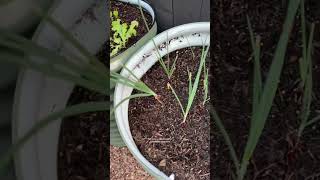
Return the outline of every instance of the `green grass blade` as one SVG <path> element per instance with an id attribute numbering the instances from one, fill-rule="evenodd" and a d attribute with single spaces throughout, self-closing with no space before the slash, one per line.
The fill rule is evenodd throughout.
<path id="1" fill-rule="evenodd" d="M 208 97 L 209 95 L 208 96 L 209 92 L 209 69 L 206 68 L 206 66 L 204 66 L 204 78 L 203 82 L 204 92 L 204 98 L 203 105 L 206 105 L 204 104 L 210 100 L 210 98 Z"/>
<path id="2" fill-rule="evenodd" d="M 170 84 L 169 82 L 168 84 L 166 85 L 170 88 L 176 99 L 177 100 L 183 114 L 184 117 L 185 115 L 185 111 L 181 101 L 180 100 L 178 96 L 173 88 Z"/>
<path id="3" fill-rule="evenodd" d="M 189 70 L 187 66 L 188 80 L 188 96 L 191 96 L 192 88 L 192 74 Z"/>
<path id="4" fill-rule="evenodd" d="M 111 78 L 110 81 L 116 84 L 118 83 L 126 86 L 129 87 L 136 89 L 137 89 L 137 82 L 131 81 L 130 79 L 122 77 L 122 76 L 111 74 Z M 144 91 L 143 89 L 141 90 L 139 88 L 139 91 Z"/>
<path id="5" fill-rule="evenodd" d="M 288 6 L 288 10 L 281 35 L 275 53 L 265 85 L 262 93 L 260 98 L 260 102 L 256 112 L 253 115 L 252 119 L 255 125 L 254 130 L 249 135 L 247 143 L 245 149 L 241 164 L 240 174 L 238 174 L 238 179 L 241 180 L 244 178 L 249 162 L 262 133 L 264 126 L 272 106 L 273 102 L 278 86 L 279 80 L 280 82 L 280 77 L 285 58 L 286 50 L 294 20 L 295 20 L 296 13 L 300 3 L 300 0 L 290 0 Z"/>
<path id="6" fill-rule="evenodd" d="M 251 42 L 252 47 L 254 56 L 254 78 L 253 83 L 254 87 L 253 92 L 253 106 L 252 108 L 255 113 L 255 109 L 258 105 L 260 96 L 262 92 L 262 83 L 260 59 L 260 53 L 261 49 L 260 46 L 261 38 L 259 35 L 255 40 L 251 23 L 249 18 L 247 15 L 247 21 L 249 29 L 250 36 Z"/>
<path id="7" fill-rule="evenodd" d="M 100 111 L 106 111 L 108 110 L 110 106 L 109 102 L 87 102 L 89 103 L 85 103 L 72 106 L 66 107 L 66 109 L 56 112 L 51 113 L 51 114 L 44 118 L 35 125 L 20 139 L 11 147 L 7 153 L 1 156 L 0 161 L 0 172 L 2 173 L 8 165 L 13 157 L 28 141 L 31 138 L 44 128 L 46 127 L 60 118 L 64 118 L 84 113 Z"/>
<path id="8" fill-rule="evenodd" d="M 193 84 L 191 94 L 189 91 L 189 94 L 187 106 L 185 112 L 185 114 L 183 122 L 185 122 L 185 121 L 190 110 L 192 106 L 199 84 L 200 78 L 202 71 L 202 69 L 206 60 L 207 55 L 210 48 L 210 45 L 208 45 L 207 48 L 204 53 L 202 53 L 200 62 L 199 69 L 198 69 L 196 77 Z"/>
<path id="9" fill-rule="evenodd" d="M 230 155 L 236 169 L 238 175 L 239 173 L 239 167 L 240 163 L 235 151 L 234 147 L 233 146 L 230 138 L 222 122 L 215 109 L 210 105 L 210 113 L 211 115 L 215 121 L 219 130 L 223 136 L 225 140 L 226 144 L 228 147 Z"/>
<path id="10" fill-rule="evenodd" d="M 0 61 L 5 61 L 10 63 L 14 63 L 21 66 L 32 69 L 45 74 L 49 76 L 64 80 L 70 82 L 80 85 L 92 90 L 99 92 L 103 94 L 109 94 L 110 90 L 107 84 L 100 84 L 83 78 L 77 75 L 75 75 L 61 71 L 58 69 L 54 69 L 54 67 L 49 64 L 46 64 L 33 61 L 29 60 L 29 58 L 24 56 L 24 57 L 19 56 L 9 52 L 0 52 Z"/>
<path id="11" fill-rule="evenodd" d="M 254 64 L 253 83 L 253 95 L 252 112 L 252 116 L 257 110 L 258 105 L 260 100 L 260 98 L 262 91 L 262 84 L 260 58 L 260 43 L 261 39 L 260 36 L 256 36 L 258 37 L 255 39 L 253 29 L 249 18 L 247 15 L 247 21 L 250 37 L 251 44 L 253 51 L 254 60 Z M 250 125 L 250 130 L 249 134 L 253 132 L 255 124 L 254 124 L 256 121 L 251 120 Z"/>
<path id="12" fill-rule="evenodd" d="M 118 103 L 115 107 L 111 109 L 110 114 L 113 114 L 114 112 L 121 104 L 130 99 L 142 97 L 146 97 L 153 96 L 152 94 L 144 93 L 140 93 L 142 94 L 137 94 L 131 95 L 125 98 Z"/>
<path id="13" fill-rule="evenodd" d="M 311 25 L 311 29 L 308 41 L 307 54 L 307 58 L 310 60 L 306 62 L 308 62 L 308 63 L 312 62 L 311 59 L 312 61 L 311 54 L 312 56 L 313 41 L 314 37 L 315 25 L 313 22 Z M 310 69 L 310 66 L 309 67 Z M 312 69 L 312 66 L 311 67 Z"/>
<path id="14" fill-rule="evenodd" d="M 131 70 L 126 67 L 126 65 L 123 65 L 123 69 L 124 69 L 128 72 L 129 72 L 130 75 L 136 79 L 134 80 L 140 81 L 140 80 Z"/>
<path id="15" fill-rule="evenodd" d="M 82 63 L 77 64 L 66 58 L 66 57 L 62 56 L 55 52 L 40 46 L 33 42 L 24 38 L 9 32 L 0 29 L 0 45 L 18 51 L 20 51 L 26 55 L 32 56 L 41 57 L 48 61 L 47 63 L 51 64 L 53 66 L 59 66 L 64 69 L 68 69 L 70 71 L 83 76 L 87 78 L 101 83 L 105 83 L 105 80 L 109 78 L 107 74 L 103 75 L 103 76 L 95 71 L 91 66 L 93 65 Z"/>
<path id="16" fill-rule="evenodd" d="M 119 83 L 129 87 L 131 87 L 135 89 L 148 94 L 152 94 L 153 96 L 157 96 L 157 94 L 149 87 L 144 83 L 138 79 L 139 80 L 134 81 L 129 78 L 123 77 L 122 75 L 115 72 L 111 72 L 111 82 L 115 83 Z"/>
<path id="17" fill-rule="evenodd" d="M 301 79 L 302 81 L 302 85 L 303 87 L 305 83 L 308 66 L 307 65 L 307 43 L 306 30 L 305 13 L 305 9 L 304 0 L 301 0 L 300 10 L 301 14 L 300 16 L 301 20 L 302 36 L 302 41 L 303 45 L 302 54 L 303 55 L 302 59 L 300 59 L 299 63 Z"/>
<path id="18" fill-rule="evenodd" d="M 139 90 L 146 93 L 153 94 L 155 97 L 156 95 L 157 94 L 153 91 L 143 82 L 129 69 L 124 64 L 123 69 L 125 69 L 133 78 L 134 76 L 135 81 L 131 81 L 128 76 L 128 78 L 126 78 L 119 74 L 117 76 L 119 77 L 117 78 L 123 79 L 127 79 L 123 82 L 130 81 L 132 85 L 133 84 L 135 89 Z M 118 74 L 116 73 L 111 73 L 113 74 Z"/>
<path id="19" fill-rule="evenodd" d="M 208 96 L 209 92 L 209 70 L 206 66 L 206 62 L 204 62 L 203 73 L 204 78 L 203 81 L 203 88 L 204 94 L 203 101 L 203 105 L 206 105 L 204 104 L 210 100 L 210 98 L 208 97 L 209 95 Z"/>
<path id="20" fill-rule="evenodd" d="M 305 125 L 307 122 L 310 114 L 310 110 L 312 99 L 312 74 L 309 72 L 306 77 L 305 88 L 304 87 L 303 99 L 302 110 L 301 117 L 301 121 L 298 133 L 299 138 L 301 136 L 304 129 Z"/>
<path id="21" fill-rule="evenodd" d="M 173 63 L 170 68 L 169 73 L 169 80 L 171 78 L 176 68 L 176 62 L 178 58 L 178 56 L 177 54 L 173 62 Z M 168 55 L 169 57 L 169 54 Z"/>
<path id="22" fill-rule="evenodd" d="M 149 33 L 150 29 L 147 22 L 143 12 L 143 10 L 141 6 L 141 0 L 138 0 L 139 10 L 140 8 L 140 13 L 142 16 L 144 23 L 144 24 L 147 29 Z"/>
<path id="23" fill-rule="evenodd" d="M 123 76 L 118 76 L 120 77 L 113 75 L 115 74 L 111 74 L 111 76 L 110 81 L 116 84 L 117 83 L 130 87 L 135 88 L 136 86 L 135 87 L 135 82 L 132 81 L 126 78 L 121 77 Z"/>
<path id="24" fill-rule="evenodd" d="M 319 115 L 314 118 L 310 120 L 305 124 L 304 128 L 318 122 L 320 119 L 320 115 Z"/>
<path id="25" fill-rule="evenodd" d="M 160 54 L 158 47 L 157 47 L 155 42 L 153 38 L 151 40 L 157 53 L 158 59 L 159 62 L 161 66 L 165 72 L 168 78 L 170 78 L 170 74 L 169 70 L 164 62 L 164 61 Z M 141 15 L 144 22 L 146 29 L 147 27 L 147 29 L 149 33 L 150 29 L 147 22 L 141 6 L 141 0 L 138 0 L 138 4 L 140 12 Z M 167 45 L 168 47 L 168 44 Z"/>
<path id="26" fill-rule="evenodd" d="M 308 45 L 304 44 L 303 46 L 307 47 L 307 52 L 305 64 L 307 67 L 306 71 L 307 73 L 305 76 L 306 80 L 305 78 L 303 97 L 303 101 L 301 115 L 301 122 L 299 127 L 298 134 L 299 137 L 302 136 L 303 131 L 306 126 L 308 120 L 310 115 L 310 111 L 312 99 L 312 87 L 313 89 L 312 80 L 313 82 L 312 73 L 312 51 L 313 45 L 312 47 L 314 33 L 314 29 L 315 27 L 313 23 L 311 26 L 311 31 L 309 37 Z"/>

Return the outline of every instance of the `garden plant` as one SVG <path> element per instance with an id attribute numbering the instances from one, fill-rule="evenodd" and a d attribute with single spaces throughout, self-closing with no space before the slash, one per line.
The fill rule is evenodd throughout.
<path id="1" fill-rule="evenodd" d="M 251 113 L 247 113 L 247 109 L 241 108 L 244 112 L 239 114 L 238 117 L 248 117 L 248 125 L 248 129 L 245 128 L 241 129 L 241 134 L 249 131 L 241 141 L 241 143 L 234 141 L 235 137 L 234 134 L 239 132 L 228 130 L 231 122 L 224 119 L 225 118 L 231 118 L 225 114 L 231 113 L 228 109 L 223 110 L 218 108 L 220 104 L 219 98 L 215 98 L 219 105 L 215 105 L 210 107 L 213 119 L 228 148 L 234 171 L 230 170 L 225 171 L 215 177 L 223 177 L 227 179 L 257 179 L 263 176 L 290 178 L 296 177 L 307 178 L 318 177 L 312 172 L 308 171 L 308 163 L 300 164 L 295 161 L 302 157 L 302 152 L 307 145 L 302 143 L 308 142 L 308 139 L 302 137 L 306 128 L 311 126 L 319 121 L 319 116 L 311 109 L 314 96 L 312 74 L 314 67 L 312 64 L 313 42 L 315 25 L 311 23 L 308 33 L 305 12 L 305 1 L 295 0 L 289 0 L 286 5 L 287 9 L 284 22 L 282 26 L 280 38 L 274 50 L 274 54 L 268 57 L 273 57 L 267 73 L 265 69 L 262 71 L 261 67 L 265 68 L 265 62 L 261 62 L 262 57 L 266 62 L 266 49 L 263 49 L 262 33 L 256 36 L 254 34 L 252 25 L 249 17 L 247 15 L 247 29 L 249 29 L 250 39 L 250 43 L 253 51 L 252 54 L 253 63 L 252 70 L 252 86 L 245 86 L 252 88 L 249 92 L 252 92 L 252 98 L 245 100 L 250 101 L 251 107 Z M 279 102 L 288 100 L 290 104 L 290 97 L 284 97 L 280 95 L 291 91 L 283 87 L 282 80 L 288 77 L 288 69 L 293 68 L 286 62 L 287 56 L 291 55 L 288 46 L 292 47 L 292 42 L 297 42 L 291 36 L 297 37 L 297 28 L 302 35 L 300 50 L 302 56 L 299 60 L 299 71 L 294 71 L 298 77 L 296 91 L 301 88 L 301 97 L 294 102 L 300 106 L 294 113 L 288 109 L 278 111 L 279 106 Z M 288 129 L 287 137 L 281 137 L 273 142 L 271 135 L 278 137 L 283 133 L 277 129 L 270 129 L 270 127 L 276 127 L 283 128 L 282 122 L 284 121 L 286 113 L 291 116 L 296 117 L 298 121 L 296 129 L 292 129 L 293 121 L 288 122 L 290 125 Z M 276 157 L 270 163 L 264 160 L 272 156 L 265 151 L 270 148 L 274 152 L 280 152 L 285 154 Z M 287 150 L 272 149 L 280 146 L 272 145 L 274 142 L 279 143 L 284 141 L 289 144 Z M 219 157 L 214 157 L 217 168 L 222 168 L 223 164 Z M 311 174 L 301 174 L 305 165 L 306 171 Z M 281 164 L 288 168 L 287 171 L 283 171 Z M 279 122 L 279 126 L 275 126 L 274 121 Z M 249 104 L 242 102 L 244 108 Z M 299 16 L 301 23 L 296 23 Z M 316 166 L 317 162 L 308 162 L 315 165 Z M 274 1 L 269 4 L 276 4 Z M 298 103 L 301 98 L 301 105 Z M 236 124 L 236 119 L 232 122 Z M 268 175 L 267 171 L 272 172 Z M 267 3 L 263 2 L 262 6 Z M 311 150 L 309 155 L 312 156 Z M 223 114 L 223 118 L 219 114 Z M 242 153 L 240 157 L 238 153 Z"/>
<path id="2" fill-rule="evenodd" d="M 150 167 L 150 163 L 168 176 L 185 179 L 201 176 L 205 179 L 209 179 L 209 159 L 204 157 L 209 157 L 209 114 L 206 107 L 209 98 L 208 85 L 209 73 L 207 64 L 210 56 L 209 36 L 197 32 L 197 30 L 190 32 L 190 36 L 186 35 L 176 35 L 170 34 L 174 29 L 162 33 L 153 39 L 140 50 L 137 52 L 136 57 L 132 57 L 128 62 L 128 67 L 124 66 L 122 73 L 131 80 L 128 84 L 129 88 L 121 86 L 116 86 L 115 96 L 120 95 L 120 98 L 115 97 L 116 109 L 121 103 L 127 102 L 116 111 L 117 124 L 124 138 L 127 136 L 122 130 L 127 127 L 127 120 L 130 125 L 130 131 L 136 147 L 131 146 L 131 140 L 126 139 L 125 141 L 131 151 L 139 150 L 139 155 L 144 156 L 149 163 L 142 163 L 143 166 Z M 141 81 L 151 89 L 154 94 L 147 91 L 141 93 L 131 81 L 139 82 L 137 77 L 129 71 L 129 69 L 135 71 L 141 77 Z M 193 37 L 197 37 L 198 41 L 202 40 L 202 44 L 197 47 L 187 46 L 189 37 Z M 181 49 L 174 44 L 184 44 Z M 196 168 L 192 168 L 194 163 L 198 164 Z M 179 157 L 182 157 L 181 162 L 177 162 Z M 145 22 L 146 29 L 151 30 Z M 126 92 L 131 92 L 131 87 L 135 90 L 131 93 Z M 182 131 L 175 131 L 178 127 Z M 182 162 L 183 166 L 176 166 Z M 184 151 L 178 152 L 183 147 Z M 127 113 L 121 114 L 121 112 L 129 112 Z M 201 141 L 196 140 L 200 137 Z M 199 158 L 190 158 L 190 156 Z M 145 20 L 145 16 L 141 17 Z M 131 99 L 128 103 L 127 99 Z"/>
<path id="3" fill-rule="evenodd" d="M 137 33 L 136 28 L 138 27 L 139 23 L 136 21 L 131 21 L 130 25 L 121 22 L 121 19 L 119 19 L 119 13 L 116 9 L 115 11 L 110 12 L 110 17 L 112 21 L 111 24 L 111 30 L 113 31 L 112 35 L 114 36 L 110 37 L 110 44 L 111 50 L 110 57 L 111 57 L 117 54 L 121 49 L 125 48 L 128 41 L 132 36 L 136 36 Z"/>

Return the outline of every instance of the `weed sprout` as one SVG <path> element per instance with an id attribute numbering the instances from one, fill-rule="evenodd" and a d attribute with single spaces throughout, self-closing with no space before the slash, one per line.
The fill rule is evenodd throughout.
<path id="1" fill-rule="evenodd" d="M 288 9 L 283 28 L 273 59 L 264 87 L 262 87 L 261 75 L 259 63 L 260 59 L 260 47 L 259 38 L 254 38 L 252 29 L 249 19 L 248 21 L 248 25 L 250 33 L 252 47 L 255 61 L 254 60 L 253 97 L 253 103 L 257 106 L 253 106 L 251 122 L 250 127 L 249 134 L 244 152 L 241 161 L 239 159 L 232 144 L 231 140 L 217 113 L 213 107 L 211 107 L 211 114 L 216 123 L 218 128 L 222 134 L 229 149 L 230 155 L 233 161 L 236 172 L 236 179 L 240 180 L 244 179 L 247 169 L 250 160 L 258 143 L 260 137 L 264 128 L 267 119 L 270 112 L 277 89 L 285 57 L 287 45 L 289 40 L 289 37 L 293 24 L 300 2 L 300 0 L 291 0 L 288 5 Z"/>
<path id="2" fill-rule="evenodd" d="M 175 91 L 169 83 L 168 86 L 170 88 L 179 104 L 180 107 L 183 114 L 183 119 L 182 123 L 184 123 L 186 120 L 189 112 L 191 108 L 197 92 L 199 85 L 202 69 L 204 69 L 205 64 L 207 55 L 210 48 L 209 44 L 205 50 L 205 47 L 202 48 L 202 52 L 201 56 L 200 63 L 196 76 L 194 82 L 192 82 L 192 74 L 188 69 L 188 80 L 189 84 L 188 89 L 188 97 L 187 104 L 185 108 L 184 107 L 181 102 L 178 96 Z"/>
<path id="3" fill-rule="evenodd" d="M 131 21 L 129 27 L 127 23 L 122 23 L 120 18 L 119 17 L 119 12 L 117 11 L 112 11 L 111 13 L 110 11 L 111 25 L 111 29 L 113 32 L 112 38 L 111 36 L 110 39 L 110 44 L 111 50 L 110 57 L 111 57 L 117 54 L 121 49 L 125 48 L 127 43 L 130 38 L 137 35 L 137 33 L 136 28 L 137 28 L 139 24 L 137 20 Z"/>
<path id="4" fill-rule="evenodd" d="M 320 115 L 317 116 L 310 120 L 309 119 L 310 117 L 312 97 L 312 87 L 313 89 L 312 80 L 312 50 L 313 46 L 312 45 L 315 25 L 313 24 L 312 23 L 311 28 L 308 41 L 307 42 L 306 30 L 305 13 L 305 9 L 303 1 L 302 0 L 301 7 L 301 17 L 302 37 L 302 57 L 299 62 L 301 82 L 301 85 L 303 89 L 303 94 L 301 111 L 300 118 L 300 124 L 298 130 L 298 138 L 302 137 L 303 132 L 306 127 L 311 125 L 319 121 L 320 119 Z"/>

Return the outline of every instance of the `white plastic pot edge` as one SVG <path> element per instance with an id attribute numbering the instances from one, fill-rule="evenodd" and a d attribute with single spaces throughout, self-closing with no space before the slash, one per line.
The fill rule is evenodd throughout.
<path id="1" fill-rule="evenodd" d="M 153 25 L 149 32 L 139 40 L 136 44 L 137 44 L 146 37 L 148 36 L 152 36 L 152 37 L 156 34 L 157 30 L 157 25 L 155 21 L 155 13 L 151 6 L 147 3 L 142 0 L 117 0 L 126 3 L 137 5 L 139 5 L 140 4 L 142 8 L 146 10 L 152 17 L 153 23 Z M 110 70 L 113 71 L 117 71 L 121 68 L 123 61 L 122 63 L 123 58 L 127 58 L 125 56 L 132 54 L 131 52 L 136 50 L 135 45 L 132 46 L 125 51 L 111 58 L 110 63 Z M 143 25 L 144 27 L 144 24 Z"/>
<path id="2" fill-rule="evenodd" d="M 163 58 L 164 55 L 168 54 L 167 49 L 165 43 L 169 45 L 169 53 L 178 49 L 193 46 L 201 46 L 210 44 L 210 22 L 198 22 L 178 26 L 163 32 L 155 37 L 154 40 L 157 46 L 164 47 L 160 50 L 160 54 Z M 174 178 L 174 173 L 169 177 L 167 176 L 152 164 L 144 157 L 138 149 L 133 139 L 130 129 L 128 119 L 128 112 L 129 100 L 127 100 L 118 107 L 115 111 L 115 115 L 117 124 L 122 138 L 131 152 L 138 161 L 149 173 L 158 179 L 173 180 Z M 127 62 L 126 67 L 130 70 L 139 78 L 141 78 L 158 60 L 158 56 L 152 41 L 150 41 L 131 57 Z M 131 95 L 133 89 L 121 84 L 117 84 L 115 88 L 114 99 L 114 105 L 118 104 L 125 98 Z M 128 77 L 134 80 L 129 72 L 124 69 L 120 72 L 124 77 Z M 168 39 L 170 43 L 166 43 Z"/>
<path id="3" fill-rule="evenodd" d="M 60 80 L 47 77 L 40 73 L 29 70 L 22 70 L 19 74 L 15 95 L 13 114 L 13 121 L 12 130 L 13 142 L 15 142 L 25 134 L 34 125 L 43 117 L 47 116 L 52 111 L 63 109 L 66 105 L 68 99 L 74 85 Z M 60 128 L 60 121 L 58 120 L 47 127 L 29 140 L 16 155 L 14 159 L 16 175 L 18 180 L 57 180 L 57 157 Z M 70 30 L 90 52 L 95 53 L 99 50 L 103 43 L 98 43 L 106 41 L 105 31 L 106 23 L 106 13 L 103 13 L 102 18 L 97 16 L 97 21 L 88 20 L 82 16 L 88 8 L 92 7 L 98 1 L 92 0 L 57 0 L 48 13 L 52 16 L 66 28 Z M 74 50 L 71 46 L 63 41 L 60 34 L 51 26 L 46 23 L 42 22 L 34 35 L 33 40 L 40 45 L 52 50 L 67 54 Z M 86 33 L 91 34 L 95 33 L 92 39 L 85 38 Z M 95 31 L 98 26 L 102 30 Z M 76 23 L 82 17 L 83 21 Z M 83 28 L 86 32 L 81 31 Z"/>

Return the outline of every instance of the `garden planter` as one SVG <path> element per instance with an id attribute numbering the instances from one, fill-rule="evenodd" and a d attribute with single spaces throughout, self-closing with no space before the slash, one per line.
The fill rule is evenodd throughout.
<path id="1" fill-rule="evenodd" d="M 152 25 L 150 28 L 150 32 L 146 29 L 138 8 L 139 2 L 138 0 L 119 0 L 117 1 L 109 1 L 112 3 L 121 2 L 131 4 L 136 6 L 134 12 L 129 12 L 134 10 L 133 8 L 129 8 L 122 10 L 127 12 L 121 20 L 127 20 L 126 18 L 134 19 L 139 21 L 139 25 L 136 29 L 143 28 L 145 34 L 139 39 L 135 40 L 131 43 L 129 42 L 128 48 L 121 52 L 120 52 L 110 59 L 110 71 L 118 71 L 122 68 L 122 64 L 124 64 L 133 54 L 153 37 L 157 34 L 157 25 L 155 21 L 155 15 L 153 10 L 148 4 L 143 1 L 139 1 L 142 8 L 150 15 L 149 20 Z M 122 140 L 117 127 L 113 114 L 110 118 L 110 144 L 121 147 L 125 145 Z M 111 7 L 112 10 L 118 10 L 121 15 L 121 6 L 112 4 Z M 110 88 L 113 89 L 114 87 L 114 83 L 112 83 Z M 127 24 L 131 24 L 128 21 Z M 129 15 L 130 17 L 125 17 Z M 137 16 L 133 18 L 132 16 Z M 131 46 L 130 48 L 130 44 L 132 44 Z"/>
<path id="2" fill-rule="evenodd" d="M 29 70 L 22 70 L 19 75 L 15 94 L 15 98 L 13 114 L 13 127 L 12 125 L 13 141 L 15 142 L 20 138 L 43 117 L 47 116 L 51 112 L 63 109 L 66 104 L 74 85 L 58 79 L 50 78 L 40 73 Z M 64 0 L 60 1 L 56 1 L 49 13 L 68 30 L 73 33 L 78 40 L 93 54 L 97 53 L 106 40 L 106 18 L 107 18 L 105 5 L 103 1 L 76 0 Z M 58 146 L 60 127 L 60 121 L 57 121 L 36 134 L 15 156 L 15 167 L 16 175 L 18 180 L 28 179 L 39 180 L 57 180 L 57 166 Z M 69 44 L 65 42 L 60 34 L 51 26 L 44 22 L 42 22 L 34 35 L 33 40 L 40 45 L 63 54 L 67 54 L 71 52 L 78 54 Z"/>
<path id="3" fill-rule="evenodd" d="M 155 37 L 154 40 L 157 47 L 161 47 L 160 53 L 162 57 L 166 55 L 170 52 L 193 46 L 197 46 L 208 45 L 210 42 L 210 23 L 206 22 L 200 22 L 198 23 L 192 23 L 179 26 L 173 28 L 163 32 Z M 158 169 L 155 165 L 148 161 L 144 155 L 139 150 L 132 134 L 131 125 L 129 125 L 129 104 L 132 100 L 123 102 L 115 111 L 115 115 L 118 128 L 123 140 L 133 155 L 143 167 L 145 170 L 158 179 L 174 179 L 175 173 L 174 171 L 171 175 L 166 174 Z M 146 74 L 149 69 L 151 69 L 158 60 L 153 42 L 151 40 L 128 60 L 126 67 L 134 73 L 139 79 Z M 114 98 L 114 106 L 124 99 L 132 94 L 133 89 L 121 84 L 117 84 L 115 89 Z M 125 77 L 132 78 L 127 70 L 122 70 L 121 74 Z M 165 44 L 169 44 L 168 51 Z"/>
<path id="4" fill-rule="evenodd" d="M 149 27 L 150 31 L 145 34 L 142 38 L 137 41 L 130 47 L 125 50 L 126 51 L 121 52 L 110 59 L 110 70 L 112 71 L 116 71 L 120 70 L 123 64 L 140 48 L 146 43 L 153 37 L 156 35 L 157 31 L 157 25 L 155 21 L 155 14 L 153 10 L 150 5 L 141 0 L 140 2 L 141 7 L 145 10 L 151 15 L 152 21 L 152 26 Z M 121 2 L 127 3 L 138 6 L 140 1 L 136 0 L 118 0 Z M 140 24 L 139 22 L 139 27 L 144 27 L 145 26 L 142 20 Z M 127 13 L 131 16 L 133 14 Z"/>

